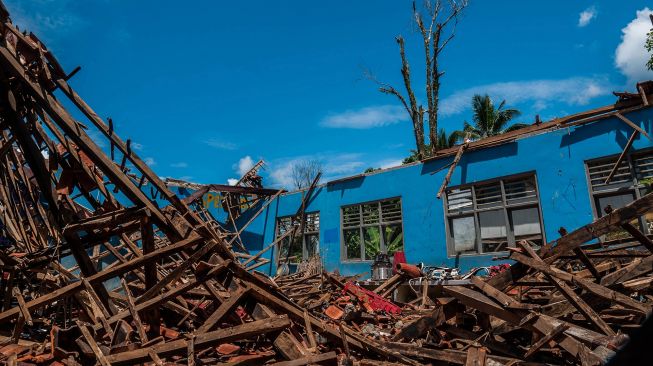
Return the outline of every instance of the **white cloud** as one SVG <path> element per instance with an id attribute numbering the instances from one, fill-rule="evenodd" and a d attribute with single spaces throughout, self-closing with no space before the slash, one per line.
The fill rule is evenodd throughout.
<path id="1" fill-rule="evenodd" d="M 592 20 L 596 18 L 597 14 L 597 12 L 595 6 L 590 6 L 590 7 L 586 9 L 579 14 L 578 27 L 584 27 L 588 25 Z"/>
<path id="2" fill-rule="evenodd" d="M 249 155 L 239 159 L 238 163 L 237 163 L 233 165 L 233 169 L 241 176 L 242 176 L 246 173 L 254 166 L 254 161 Z"/>
<path id="3" fill-rule="evenodd" d="M 139 143 L 135 142 L 131 142 L 131 147 L 136 150 L 141 150 L 143 149 L 143 145 Z"/>
<path id="4" fill-rule="evenodd" d="M 403 159 L 399 158 L 401 159 L 388 159 L 380 161 L 377 165 L 382 169 L 385 169 L 394 167 L 402 165 Z"/>
<path id="5" fill-rule="evenodd" d="M 228 184 L 228 185 L 233 186 L 237 184 L 239 180 L 234 178 L 230 178 L 227 180 Z"/>
<path id="6" fill-rule="evenodd" d="M 611 85 L 605 77 L 574 77 L 566 79 L 533 80 L 525 81 L 502 82 L 477 86 L 458 91 L 442 99 L 440 106 L 440 113 L 444 116 L 454 115 L 471 108 L 471 101 L 474 94 L 487 94 L 495 100 L 500 101 L 505 99 L 509 105 L 513 106 L 518 103 L 531 102 L 538 108 L 545 106 L 550 102 L 559 102 L 571 105 L 584 105 L 594 98 L 609 94 L 612 89 Z"/>
<path id="7" fill-rule="evenodd" d="M 293 189 L 292 169 L 294 165 L 300 162 L 308 160 L 317 160 L 322 165 L 323 175 L 321 181 L 325 182 L 345 176 L 352 175 L 360 173 L 364 170 L 365 162 L 361 160 L 361 154 L 353 153 L 342 153 L 327 152 L 319 154 L 298 156 L 290 158 L 281 159 L 271 162 L 269 165 L 271 169 L 269 175 L 272 181 L 273 185 Z"/>
<path id="8" fill-rule="evenodd" d="M 227 150 L 235 150 L 237 147 L 237 145 L 233 143 L 220 140 L 218 139 L 212 138 L 205 141 L 203 142 L 206 144 L 210 146 L 218 149 Z"/>
<path id="9" fill-rule="evenodd" d="M 169 165 L 173 168 L 184 168 L 188 167 L 188 163 L 184 162 L 176 162 Z"/>
<path id="10" fill-rule="evenodd" d="M 629 84 L 639 81 L 653 79 L 653 72 L 646 69 L 646 63 L 650 56 L 644 47 L 647 34 L 651 28 L 651 22 L 648 16 L 653 12 L 647 7 L 636 12 L 636 18 L 630 22 L 627 26 L 622 29 L 621 43 L 617 47 L 615 53 L 615 62 L 616 66 L 628 79 Z"/>
<path id="11" fill-rule="evenodd" d="M 144 163 L 151 167 L 152 166 L 156 165 L 156 162 L 154 158 L 151 157 L 147 157 L 143 159 Z"/>
<path id="12" fill-rule="evenodd" d="M 369 129 L 398 123 L 409 119 L 409 116 L 403 107 L 394 105 L 383 105 L 381 106 L 372 106 L 363 108 L 356 110 L 348 110 L 341 113 L 332 114 L 324 118 L 320 123 L 321 126 L 331 128 Z"/>

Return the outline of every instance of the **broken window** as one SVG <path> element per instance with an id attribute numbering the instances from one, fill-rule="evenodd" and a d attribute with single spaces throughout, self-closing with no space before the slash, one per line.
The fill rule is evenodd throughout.
<path id="1" fill-rule="evenodd" d="M 401 202 L 399 198 L 342 207 L 343 256 L 345 260 L 373 260 L 378 253 L 385 253 L 391 255 L 398 251 L 403 251 L 403 236 Z"/>
<path id="2" fill-rule="evenodd" d="M 653 181 L 653 150 L 635 152 L 627 155 L 622 161 L 610 181 L 606 183 L 607 178 L 618 160 L 618 156 L 597 159 L 587 162 L 587 168 L 590 192 L 592 196 L 597 219 L 605 214 L 605 210 L 607 206 L 617 209 L 625 206 L 631 202 L 651 192 L 651 185 Z M 642 217 L 630 222 L 647 234 L 653 234 L 653 215 L 647 214 Z M 602 239 L 609 240 L 624 238 L 631 236 L 624 230 L 612 232 Z"/>
<path id="3" fill-rule="evenodd" d="M 299 231 L 294 235 L 290 234 L 278 242 L 278 258 L 279 262 L 299 263 L 303 260 L 307 260 L 312 257 L 319 254 L 319 239 L 320 223 L 319 212 L 306 213 L 304 217 L 304 224 L 303 235 L 300 235 Z M 300 230 L 300 222 L 291 216 L 277 218 L 277 223 L 276 238 L 280 238 L 292 229 L 293 226 Z"/>
<path id="4" fill-rule="evenodd" d="M 472 186 L 454 187 L 447 190 L 445 205 L 446 209 L 448 240 L 448 250 L 450 255 L 487 253 L 504 251 L 509 247 L 513 247 L 518 240 L 528 240 L 540 246 L 543 242 L 543 232 L 541 223 L 539 201 L 534 175 L 516 177 L 507 177 L 484 183 L 479 183 Z"/>

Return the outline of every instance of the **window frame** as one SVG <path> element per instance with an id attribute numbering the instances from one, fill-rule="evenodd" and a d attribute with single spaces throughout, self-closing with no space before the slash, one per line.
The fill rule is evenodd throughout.
<path id="1" fill-rule="evenodd" d="M 653 154 L 653 148 L 643 148 L 645 149 L 633 150 L 626 153 L 624 159 L 629 169 L 630 177 L 629 181 L 630 183 L 628 187 L 621 187 L 609 188 L 597 191 L 592 184 L 592 180 L 590 170 L 590 165 L 599 163 L 612 161 L 616 162 L 621 153 L 613 154 L 596 158 L 589 159 L 584 161 L 586 180 L 589 198 L 593 215 L 595 220 L 605 215 L 605 212 L 600 212 L 598 205 L 598 200 L 602 198 L 628 194 L 633 194 L 633 201 L 642 197 L 641 190 L 646 187 L 639 182 L 636 166 L 634 161 L 637 157 L 649 154 Z M 653 233 L 646 223 L 644 215 L 640 215 L 637 221 L 640 227 L 638 229 L 644 228 L 643 233 L 648 235 Z M 599 240 L 603 241 L 605 239 L 602 235 Z"/>
<path id="2" fill-rule="evenodd" d="M 390 225 L 400 225 L 402 236 L 402 250 L 405 250 L 403 215 L 403 208 L 401 196 L 394 196 L 386 198 L 344 205 L 340 206 L 340 258 L 342 263 L 371 263 L 375 259 L 365 259 L 365 249 L 363 228 L 372 227 L 377 227 L 379 230 L 380 241 L 379 246 L 379 252 L 382 253 L 386 251 L 385 238 L 383 228 Z M 361 247 L 360 258 L 348 258 L 345 240 L 345 231 L 354 229 L 358 227 Z M 387 201 L 398 200 L 400 211 L 400 221 L 382 222 L 381 203 Z M 344 210 L 347 208 L 359 206 L 360 221 L 359 225 L 345 228 L 344 221 Z M 379 222 L 372 224 L 365 224 L 363 218 L 363 211 L 362 206 L 372 204 L 376 204 L 379 211 Z"/>
<path id="3" fill-rule="evenodd" d="M 443 197 L 443 213 L 445 224 L 445 230 L 447 257 L 452 258 L 466 256 L 478 256 L 507 253 L 507 250 L 493 251 L 484 251 L 482 241 L 481 224 L 478 213 L 502 210 L 505 226 L 507 247 L 514 246 L 516 242 L 514 230 L 514 223 L 512 219 L 511 212 L 519 209 L 536 208 L 539 220 L 540 234 L 542 237 L 542 243 L 547 243 L 546 238 L 539 186 L 536 171 L 529 171 L 521 173 L 503 176 L 461 185 L 449 187 L 445 190 Z M 453 218 L 474 217 L 475 239 L 474 244 L 475 248 L 474 252 L 456 252 L 452 224 Z M 533 202 L 508 203 L 506 196 L 505 182 L 517 180 L 523 178 L 532 178 L 535 191 L 535 197 Z M 501 200 L 500 205 L 482 208 L 478 208 L 476 191 L 479 186 L 484 186 L 499 182 L 501 193 Z M 448 207 L 449 192 L 455 189 L 471 189 L 471 194 L 472 206 L 469 211 L 457 213 L 450 213 Z"/>
<path id="4" fill-rule="evenodd" d="M 316 251 L 318 255 L 320 252 L 320 247 L 321 239 L 320 241 L 321 222 L 320 211 L 313 211 L 309 212 L 304 212 L 304 218 L 305 222 L 304 231 L 302 235 L 302 257 L 297 263 L 291 262 L 287 264 L 296 264 L 309 259 L 307 247 L 307 236 L 317 235 L 318 241 Z M 275 231 L 274 240 L 276 241 L 279 237 L 284 235 L 279 232 L 281 221 L 289 218 L 291 227 L 292 228 L 295 215 L 286 215 L 284 216 L 279 216 L 275 218 Z M 317 215 L 317 230 L 307 230 L 306 222 L 309 215 Z M 281 242 L 276 244 L 277 249 L 276 262 L 278 266 L 281 262 L 282 258 L 280 257 L 281 253 L 280 249 L 282 244 Z M 298 226 L 301 223 L 297 223 Z"/>

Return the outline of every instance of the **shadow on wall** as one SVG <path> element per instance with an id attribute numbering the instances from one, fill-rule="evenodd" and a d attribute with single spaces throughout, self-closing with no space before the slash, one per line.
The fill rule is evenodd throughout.
<path id="1" fill-rule="evenodd" d="M 561 141 L 561 147 L 565 147 L 584 140 L 590 139 L 599 135 L 607 134 L 616 130 L 616 141 L 623 149 L 634 129 L 616 117 L 612 117 L 607 119 L 597 122 L 579 126 L 574 128 L 571 133 L 564 136 Z M 625 114 L 624 116 L 645 130 L 649 132 L 653 130 L 653 121 L 646 115 L 641 112 Z M 639 135 L 636 139 L 640 139 Z"/>
<path id="2" fill-rule="evenodd" d="M 471 183 L 467 181 L 468 170 L 468 166 L 472 164 L 490 161 L 503 158 L 515 156 L 518 154 L 518 145 L 515 141 L 493 147 L 492 147 L 464 153 L 456 169 L 460 169 L 460 174 L 461 178 L 460 182 L 455 185 Z M 454 158 L 453 156 L 443 159 L 438 159 L 430 161 L 424 163 L 422 167 L 421 175 L 441 173 L 444 176 L 448 170 L 450 165 Z"/>
<path id="3" fill-rule="evenodd" d="M 264 237 L 262 234 L 249 231 L 245 230 L 240 234 L 240 238 L 241 238 L 246 249 L 250 252 L 257 252 L 263 249 L 263 245 Z"/>
<path id="4" fill-rule="evenodd" d="M 349 189 L 353 189 L 360 188 L 365 180 L 366 176 L 362 175 L 360 176 L 351 178 L 346 180 L 333 183 L 327 183 L 326 188 L 327 188 L 327 192 L 331 192 L 340 191 L 340 195 L 341 199 L 344 195 L 344 192 Z M 321 186 L 320 190 L 323 188 Z"/>

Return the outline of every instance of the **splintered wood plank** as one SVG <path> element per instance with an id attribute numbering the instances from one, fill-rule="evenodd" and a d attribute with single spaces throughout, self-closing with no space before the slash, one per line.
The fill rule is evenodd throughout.
<path id="1" fill-rule="evenodd" d="M 618 270 L 603 277 L 600 283 L 605 286 L 610 286 L 627 281 L 653 271 L 653 255 L 640 259 L 634 261 L 630 264 Z"/>
<path id="2" fill-rule="evenodd" d="M 246 294 L 250 291 L 249 287 L 245 286 L 232 293 L 231 297 L 222 303 L 197 330 L 198 333 L 204 333 L 210 331 L 226 314 L 234 309 Z"/>
<path id="3" fill-rule="evenodd" d="M 638 302 L 625 295 L 607 288 L 604 282 L 606 279 L 610 280 L 610 275 L 604 276 L 600 285 L 582 278 L 549 266 L 531 258 L 519 253 L 514 252 L 510 254 L 510 258 L 544 273 L 550 275 L 563 281 L 577 285 L 597 296 L 605 299 L 609 301 L 613 301 L 629 308 L 647 313 L 651 309 L 644 304 Z M 653 263 L 653 256 L 651 256 L 651 263 Z"/>
<path id="4" fill-rule="evenodd" d="M 128 272 L 134 269 L 142 266 L 144 262 L 151 260 L 155 260 L 179 251 L 184 248 L 190 246 L 199 242 L 201 238 L 198 236 L 193 236 L 159 249 L 151 254 L 129 261 L 101 271 L 94 275 L 87 277 L 88 281 L 93 284 L 102 282 Z M 78 291 L 83 285 L 78 281 L 65 286 L 53 291 L 48 294 L 29 301 L 25 304 L 28 309 L 32 310 L 36 309 L 73 294 Z M 0 313 L 0 324 L 18 316 L 21 310 L 15 307 Z"/>
<path id="5" fill-rule="evenodd" d="M 316 355 L 313 355 L 289 361 L 285 361 L 277 362 L 270 365 L 274 366 L 299 366 L 313 364 L 319 364 L 328 361 L 334 360 L 338 357 L 335 351 L 330 352 Z"/>
<path id="6" fill-rule="evenodd" d="M 585 301 L 581 299 L 567 283 L 560 280 L 548 273 L 544 274 L 556 287 L 563 295 L 587 320 L 603 331 L 606 335 L 611 336 L 617 335 L 614 331 Z M 541 264 L 539 265 L 552 268 L 547 264 L 539 257 L 528 243 L 522 242 L 517 243 L 530 255 L 533 260 Z"/>
<path id="7" fill-rule="evenodd" d="M 593 222 L 577 229 L 555 241 L 545 245 L 539 250 L 538 254 L 546 263 L 551 264 L 559 257 L 565 255 L 570 251 L 593 239 L 598 238 L 620 227 L 624 223 L 629 222 L 648 212 L 653 205 L 653 191 L 627 205 L 601 217 Z M 528 267 L 517 262 L 507 270 L 491 278 L 488 283 L 500 290 L 503 290 L 511 284 L 519 280 L 527 273 Z"/>
<path id="8" fill-rule="evenodd" d="M 96 357 L 97 361 L 103 366 L 111 366 L 111 363 L 107 360 L 105 355 L 104 355 L 93 337 L 89 331 L 86 326 L 79 321 L 77 321 L 77 325 L 80 330 L 85 341 L 88 343 Z"/>
<path id="9" fill-rule="evenodd" d="M 232 327 L 196 335 L 194 346 L 196 349 L 200 349 L 212 346 L 216 344 L 230 342 L 237 340 L 244 340 L 251 337 L 278 331 L 290 326 L 290 322 L 287 316 L 283 315 Z M 138 350 L 128 351 L 107 356 L 107 360 L 114 365 L 132 365 L 150 360 L 148 350 L 144 349 L 136 349 Z M 184 339 L 178 339 L 169 342 L 155 345 L 151 347 L 153 351 L 161 357 L 166 357 L 187 352 L 188 346 L 188 341 Z"/>
<path id="10" fill-rule="evenodd" d="M 20 291 L 17 287 L 13 287 L 12 292 L 13 296 L 16 298 L 22 315 L 27 325 L 31 326 L 33 323 L 29 310 L 26 306 L 24 299 Z"/>
<path id="11" fill-rule="evenodd" d="M 291 333 L 287 331 L 283 331 L 277 337 L 274 341 L 274 346 L 278 349 L 282 356 L 288 360 L 291 360 L 305 357 L 307 354 L 300 343 Z"/>
<path id="12" fill-rule="evenodd" d="M 134 303 L 133 298 L 126 282 L 124 278 L 121 278 L 121 284 L 127 298 L 128 306 L 133 319 L 135 324 L 136 324 L 137 330 L 141 339 L 141 343 L 144 343 L 148 341 L 148 337 L 146 333 L 137 310 L 136 309 Z"/>
<path id="13" fill-rule="evenodd" d="M 569 327 L 567 324 L 563 323 L 554 328 L 550 333 L 546 334 L 535 343 L 531 346 L 524 356 L 524 359 L 527 359 L 540 349 L 542 347 L 554 339 L 561 333 L 568 329 Z"/>
<path id="14" fill-rule="evenodd" d="M 310 347 L 313 351 L 317 349 L 317 343 L 315 337 L 313 333 L 310 317 L 307 310 L 305 308 L 304 311 L 304 320 L 305 328 Z"/>
<path id="15" fill-rule="evenodd" d="M 486 366 L 486 351 L 484 348 L 474 347 L 470 347 L 467 352 L 467 356 L 465 366 Z"/>
<path id="16" fill-rule="evenodd" d="M 397 282 L 401 282 L 403 277 L 401 274 L 395 274 L 390 278 L 388 279 L 383 283 L 374 289 L 373 292 L 379 294 L 383 293 L 386 289 L 393 287 Z"/>
<path id="17" fill-rule="evenodd" d="M 581 261 L 596 280 L 600 280 L 601 278 L 600 272 L 598 271 L 596 267 L 591 260 L 583 250 L 582 248 L 578 247 L 573 250 L 573 251 L 579 259 Z"/>

